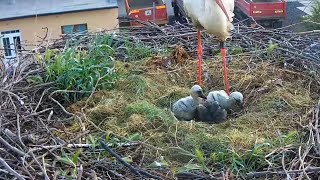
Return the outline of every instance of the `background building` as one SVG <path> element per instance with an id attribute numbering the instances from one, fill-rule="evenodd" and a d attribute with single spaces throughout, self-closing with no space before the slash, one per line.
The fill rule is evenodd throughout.
<path id="1" fill-rule="evenodd" d="M 44 40 L 50 40 L 58 38 L 63 34 L 92 31 L 98 31 L 104 29 L 111 29 L 116 27 L 118 23 L 118 9 L 117 0 L 0 0 L 0 35 L 1 39 L 0 46 L 1 48 L 0 55 L 8 59 L 16 57 L 15 46 L 19 49 L 25 49 L 29 50 L 36 47 L 38 43 Z M 16 41 L 18 44 L 14 45 Z"/>

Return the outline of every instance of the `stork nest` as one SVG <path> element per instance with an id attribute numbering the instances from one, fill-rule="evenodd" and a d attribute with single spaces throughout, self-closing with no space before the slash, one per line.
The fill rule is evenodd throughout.
<path id="1" fill-rule="evenodd" d="M 211 125 L 197 122 L 178 121 L 170 111 L 171 105 L 177 100 L 188 95 L 190 87 L 196 83 L 197 73 L 197 61 L 187 56 L 181 47 L 177 47 L 168 57 L 159 55 L 132 63 L 116 61 L 116 74 L 119 75 L 113 90 L 93 92 L 88 98 L 65 107 L 63 91 L 57 90 L 54 83 L 39 84 L 36 78 L 44 79 L 43 69 L 36 63 L 26 67 L 22 66 L 12 75 L 5 76 L 1 81 L 0 95 L 3 102 L 0 109 L 2 124 L 0 143 L 1 156 L 0 163 L 2 179 L 10 179 L 13 175 L 20 179 L 27 177 L 54 179 L 82 177 L 96 179 L 101 178 L 108 179 L 137 179 L 139 175 L 127 166 L 124 166 L 125 162 L 141 173 L 143 169 L 159 179 L 194 179 L 198 178 L 209 179 L 213 176 L 248 179 L 258 176 L 265 177 L 288 174 L 292 177 L 308 176 L 312 179 L 316 179 L 319 163 L 320 148 L 319 129 L 319 113 L 320 109 L 319 94 L 319 73 L 308 64 L 284 65 L 281 60 L 270 57 L 262 61 L 260 55 L 233 55 L 228 57 L 229 79 L 231 91 L 241 91 L 245 96 L 245 109 L 234 108 L 224 123 Z M 222 66 L 220 57 L 204 60 L 203 69 L 204 88 L 206 95 L 209 91 L 224 89 Z M 98 143 L 103 138 L 117 154 L 112 153 Z M 249 172 L 263 171 L 256 173 Z"/>
<path id="2" fill-rule="evenodd" d="M 257 152 L 263 157 L 274 150 L 291 144 L 298 143 L 303 135 L 298 133 L 303 125 L 308 125 L 310 116 L 309 111 L 318 100 L 320 87 L 319 81 L 311 76 L 308 71 L 298 71 L 294 68 L 284 68 L 281 62 L 273 63 L 254 61 L 252 57 L 244 56 L 231 57 L 228 66 L 230 90 L 243 92 L 245 102 L 245 108 L 241 110 L 236 108 L 228 115 L 228 119 L 220 124 L 211 125 L 200 123 L 177 121 L 170 111 L 171 105 L 178 99 L 188 95 L 190 87 L 196 83 L 197 73 L 197 61 L 184 54 L 185 52 L 179 47 L 168 57 L 154 57 L 138 63 L 124 63 L 118 62 L 117 69 L 126 74 L 127 76 L 118 81 L 116 89 L 103 94 L 100 102 L 90 107 L 86 112 L 89 119 L 102 129 L 110 131 L 123 137 L 128 137 L 137 132 L 143 140 L 154 147 L 158 147 L 162 150 L 155 148 L 147 148 L 146 158 L 141 164 L 146 166 L 152 163 L 152 159 L 164 156 L 170 163 L 170 168 L 181 167 L 175 171 L 183 170 L 183 165 L 196 157 L 194 149 L 199 148 L 209 159 L 211 154 L 210 168 L 226 168 L 220 164 L 219 153 L 229 156 L 235 152 L 239 159 L 246 158 L 257 146 L 270 144 Z M 222 61 L 218 57 L 214 59 L 206 59 L 203 65 L 204 73 L 204 83 L 203 87 L 206 93 L 212 90 L 224 90 Z M 277 168 L 268 162 L 280 163 L 272 157 L 266 156 L 265 161 L 257 163 L 262 167 Z M 229 157 L 226 157 L 226 164 L 232 165 Z M 285 140 L 280 138 L 285 137 L 290 137 Z"/>

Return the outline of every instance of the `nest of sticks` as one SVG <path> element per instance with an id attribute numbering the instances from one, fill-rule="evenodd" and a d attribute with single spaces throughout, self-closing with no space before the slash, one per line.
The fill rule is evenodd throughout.
<path id="1" fill-rule="evenodd" d="M 229 79 L 232 91 L 241 91 L 245 97 L 245 109 L 241 110 L 235 109 L 225 123 L 214 125 L 177 121 L 170 112 L 169 108 L 174 101 L 188 94 L 189 89 L 196 81 L 197 63 L 194 59 L 196 47 L 195 31 L 190 25 L 180 24 L 162 27 L 150 24 L 142 28 L 131 28 L 121 29 L 112 36 L 119 60 L 115 68 L 126 76 L 117 81 L 115 90 L 97 92 L 93 91 L 88 98 L 71 105 L 64 104 L 63 97 L 64 90 L 57 89 L 54 83 L 35 83 L 35 77 L 45 78 L 45 72 L 42 66 L 35 62 L 32 55 L 22 56 L 20 61 L 29 60 L 29 64 L 20 64 L 9 73 L 3 73 L 0 84 L 1 114 L 0 158 L 1 178 L 35 179 L 39 178 L 54 179 L 70 177 L 79 179 L 83 178 L 132 179 L 143 177 L 158 179 L 170 179 L 203 178 L 207 179 L 228 177 L 233 178 L 282 177 L 300 178 L 305 177 L 313 178 L 317 177 L 319 163 L 316 159 L 320 156 L 319 119 L 319 51 L 314 51 L 310 45 L 320 36 L 317 32 L 294 33 L 284 30 L 268 30 L 261 28 L 251 28 L 239 26 L 233 33 L 233 38 L 228 43 L 229 54 L 228 59 Z M 264 156 L 266 164 L 255 172 L 235 173 L 228 170 L 212 172 L 201 169 L 187 172 L 172 170 L 178 167 L 184 167 L 187 161 L 194 158 L 193 149 L 200 146 L 205 155 L 218 151 L 217 147 L 231 149 L 243 156 L 257 144 L 276 139 L 279 135 L 297 130 L 300 136 L 287 144 L 264 149 L 268 153 Z M 212 50 L 218 47 L 215 38 L 204 33 L 204 88 L 206 92 L 215 89 L 224 89 L 222 78 L 222 63 Z M 129 62 L 130 58 L 123 49 L 123 43 L 129 39 L 128 43 L 141 43 L 157 54 L 152 57 L 138 62 Z M 78 35 L 65 39 L 58 40 L 50 45 L 50 49 L 62 50 L 76 42 L 82 52 L 95 36 L 104 32 L 94 34 Z M 174 49 L 170 55 L 161 55 L 164 46 Z M 222 168 L 214 161 L 206 166 L 213 169 Z"/>

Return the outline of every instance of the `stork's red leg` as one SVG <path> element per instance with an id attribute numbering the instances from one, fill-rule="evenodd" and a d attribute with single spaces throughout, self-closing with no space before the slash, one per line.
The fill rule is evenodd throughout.
<path id="1" fill-rule="evenodd" d="M 201 34 L 200 30 L 197 31 L 198 45 L 198 83 L 201 87 L 202 85 L 202 47 L 201 38 Z"/>
<path id="2" fill-rule="evenodd" d="M 228 73 L 226 59 L 226 52 L 225 43 L 226 42 L 222 41 L 220 43 L 221 50 L 221 54 L 223 63 L 224 73 L 224 80 L 226 92 L 229 96 L 230 94 L 228 80 Z"/>

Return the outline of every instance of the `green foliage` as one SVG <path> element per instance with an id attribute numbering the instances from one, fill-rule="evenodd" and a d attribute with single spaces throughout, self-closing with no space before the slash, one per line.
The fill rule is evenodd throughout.
<path id="1" fill-rule="evenodd" d="M 199 162 L 204 166 L 205 165 L 205 161 L 203 155 L 203 153 L 197 148 L 196 147 L 195 152 Z"/>
<path id="2" fill-rule="evenodd" d="M 187 172 L 194 170 L 203 170 L 203 167 L 198 165 L 198 164 L 193 163 L 189 163 L 184 166 L 178 169 L 178 173 Z"/>
<path id="3" fill-rule="evenodd" d="M 203 170 L 205 170 L 210 173 L 210 171 L 207 167 L 206 165 L 205 158 L 202 151 L 199 150 L 199 148 L 196 148 L 195 151 L 195 153 L 199 162 L 201 165 Z"/>
<path id="4" fill-rule="evenodd" d="M 82 149 L 78 149 L 73 155 L 72 157 L 72 161 L 76 166 L 78 164 L 80 155 L 81 155 L 82 151 Z"/>
<path id="5" fill-rule="evenodd" d="M 233 55 L 237 55 L 243 53 L 243 50 L 241 46 L 236 47 L 232 48 L 231 47 L 229 54 Z"/>
<path id="6" fill-rule="evenodd" d="M 102 50 L 105 50 L 108 55 L 112 57 L 114 57 L 115 53 L 114 47 L 117 45 L 114 41 L 115 40 L 111 37 L 113 36 L 97 36 L 96 41 L 95 39 L 94 45 Z M 95 51 L 98 52 L 100 51 Z"/>
<path id="7" fill-rule="evenodd" d="M 68 102 L 74 102 L 82 98 L 88 96 L 96 87 L 96 90 L 106 90 L 114 88 L 115 80 L 122 75 L 115 72 L 115 63 L 114 59 L 116 54 L 115 50 L 118 45 L 119 41 L 114 41 L 114 37 L 111 35 L 106 35 L 102 36 L 98 36 L 91 42 L 89 42 L 87 46 L 80 45 L 76 42 L 67 41 L 67 47 L 64 52 L 57 53 L 52 50 L 47 50 L 42 58 L 43 60 L 47 76 L 44 82 L 55 82 L 59 89 L 78 92 L 65 93 L 65 97 Z M 142 60 L 143 58 L 151 56 L 152 50 L 139 43 L 133 43 L 126 40 L 124 44 L 126 52 L 130 61 Z M 141 84 L 143 89 L 137 89 L 137 93 L 144 93 L 144 84 Z M 35 83 L 41 82 L 41 79 L 31 79 L 29 80 Z M 141 80 L 136 83 L 143 83 Z"/>
<path id="8" fill-rule="evenodd" d="M 284 134 L 280 136 L 279 137 L 274 143 L 277 143 L 278 145 L 285 146 L 293 144 L 299 144 L 300 138 L 301 138 L 296 130 L 294 130 L 289 132 L 287 133 L 289 134 Z"/>
<path id="9" fill-rule="evenodd" d="M 98 138 L 94 136 L 90 135 L 89 134 L 89 139 L 88 140 L 90 143 L 93 149 L 97 147 L 98 145 Z"/>
<path id="10" fill-rule="evenodd" d="M 152 55 L 152 49 L 147 47 L 142 44 L 138 43 L 132 43 L 128 41 L 125 41 L 125 48 L 130 61 L 134 61 L 141 60 L 144 58 L 149 57 Z"/>
<path id="11" fill-rule="evenodd" d="M 26 77 L 26 81 L 30 84 L 34 85 L 43 83 L 43 78 L 39 75 L 32 75 L 34 76 L 30 76 Z"/>
<path id="12" fill-rule="evenodd" d="M 63 157 L 60 157 L 58 156 L 57 160 L 60 162 L 65 164 L 68 165 L 76 167 L 75 163 L 72 161 L 72 159 L 67 156 Z"/>
<path id="13" fill-rule="evenodd" d="M 136 133 L 134 134 L 133 134 L 127 138 L 131 141 L 140 141 L 142 139 L 142 135 L 140 133 Z"/>
<path id="14" fill-rule="evenodd" d="M 240 150 L 236 148 L 227 142 L 222 139 L 216 140 L 211 140 L 202 135 L 202 139 L 197 138 L 201 143 L 193 142 L 195 149 L 192 153 L 185 150 L 192 147 L 184 145 L 187 143 L 190 144 L 190 142 L 185 142 L 181 143 L 184 148 L 179 150 L 176 154 L 183 155 L 185 160 L 186 159 L 190 158 L 191 160 L 183 166 L 178 169 L 178 172 L 186 172 L 194 170 L 199 170 L 204 171 L 210 173 L 213 167 L 217 171 L 226 171 L 224 170 L 229 169 L 234 173 L 245 176 L 245 174 L 249 172 L 262 170 L 271 164 L 268 163 L 272 163 L 276 164 L 281 163 L 281 159 L 275 158 L 272 156 L 267 159 L 266 157 L 268 154 L 276 149 L 282 148 L 291 144 L 297 144 L 300 139 L 298 136 L 297 131 L 291 131 L 287 133 L 280 136 L 276 139 L 265 140 L 265 142 L 257 143 L 252 146 L 252 148 Z M 204 143 L 200 141 L 207 141 L 210 143 L 205 146 L 201 145 Z M 197 163 L 189 162 L 197 159 Z M 197 147 L 201 144 L 200 148 Z M 173 154 L 170 156 L 174 156 Z"/>
<path id="15" fill-rule="evenodd" d="M 67 154 L 63 152 L 64 157 L 62 157 L 55 155 L 57 161 L 63 164 L 72 167 L 64 169 L 61 173 L 61 175 L 67 178 L 74 179 L 76 177 L 77 173 L 77 167 L 79 160 L 79 158 L 83 150 L 82 149 L 78 149 L 76 152 L 70 155 L 67 155 Z"/>
<path id="16" fill-rule="evenodd" d="M 267 55 L 270 56 L 273 54 L 274 50 L 276 50 L 277 47 L 278 49 L 278 45 L 276 44 L 271 43 L 271 45 L 270 43 L 266 50 L 267 51 Z"/>
<path id="17" fill-rule="evenodd" d="M 44 62 L 47 75 L 46 82 L 56 82 L 58 88 L 65 90 L 74 91 L 79 91 L 79 93 L 67 93 L 65 98 L 69 101 L 74 102 L 84 97 L 89 95 L 92 90 L 96 87 L 96 90 L 105 89 L 109 89 L 113 87 L 113 83 L 116 77 L 117 77 L 114 71 L 114 62 L 113 58 L 114 54 L 114 49 L 110 46 L 112 38 L 109 36 L 103 36 L 96 39 L 96 40 L 92 45 L 88 47 L 88 51 L 78 51 L 76 47 L 71 47 L 67 49 L 63 52 L 58 54 L 53 54 L 52 50 L 47 50 L 44 56 Z"/>
<path id="18" fill-rule="evenodd" d="M 308 30 L 319 30 L 320 28 L 320 0 L 315 0 L 315 4 L 312 7 L 312 14 L 304 17 L 303 16 L 302 20 L 308 22 L 305 25 L 305 26 L 307 29 Z"/>
<path id="19" fill-rule="evenodd" d="M 149 89 L 149 85 L 145 78 L 143 76 L 139 75 L 133 75 L 135 74 L 128 76 L 127 79 L 130 84 L 129 83 L 127 91 L 140 97 L 144 96 L 148 89 Z"/>

